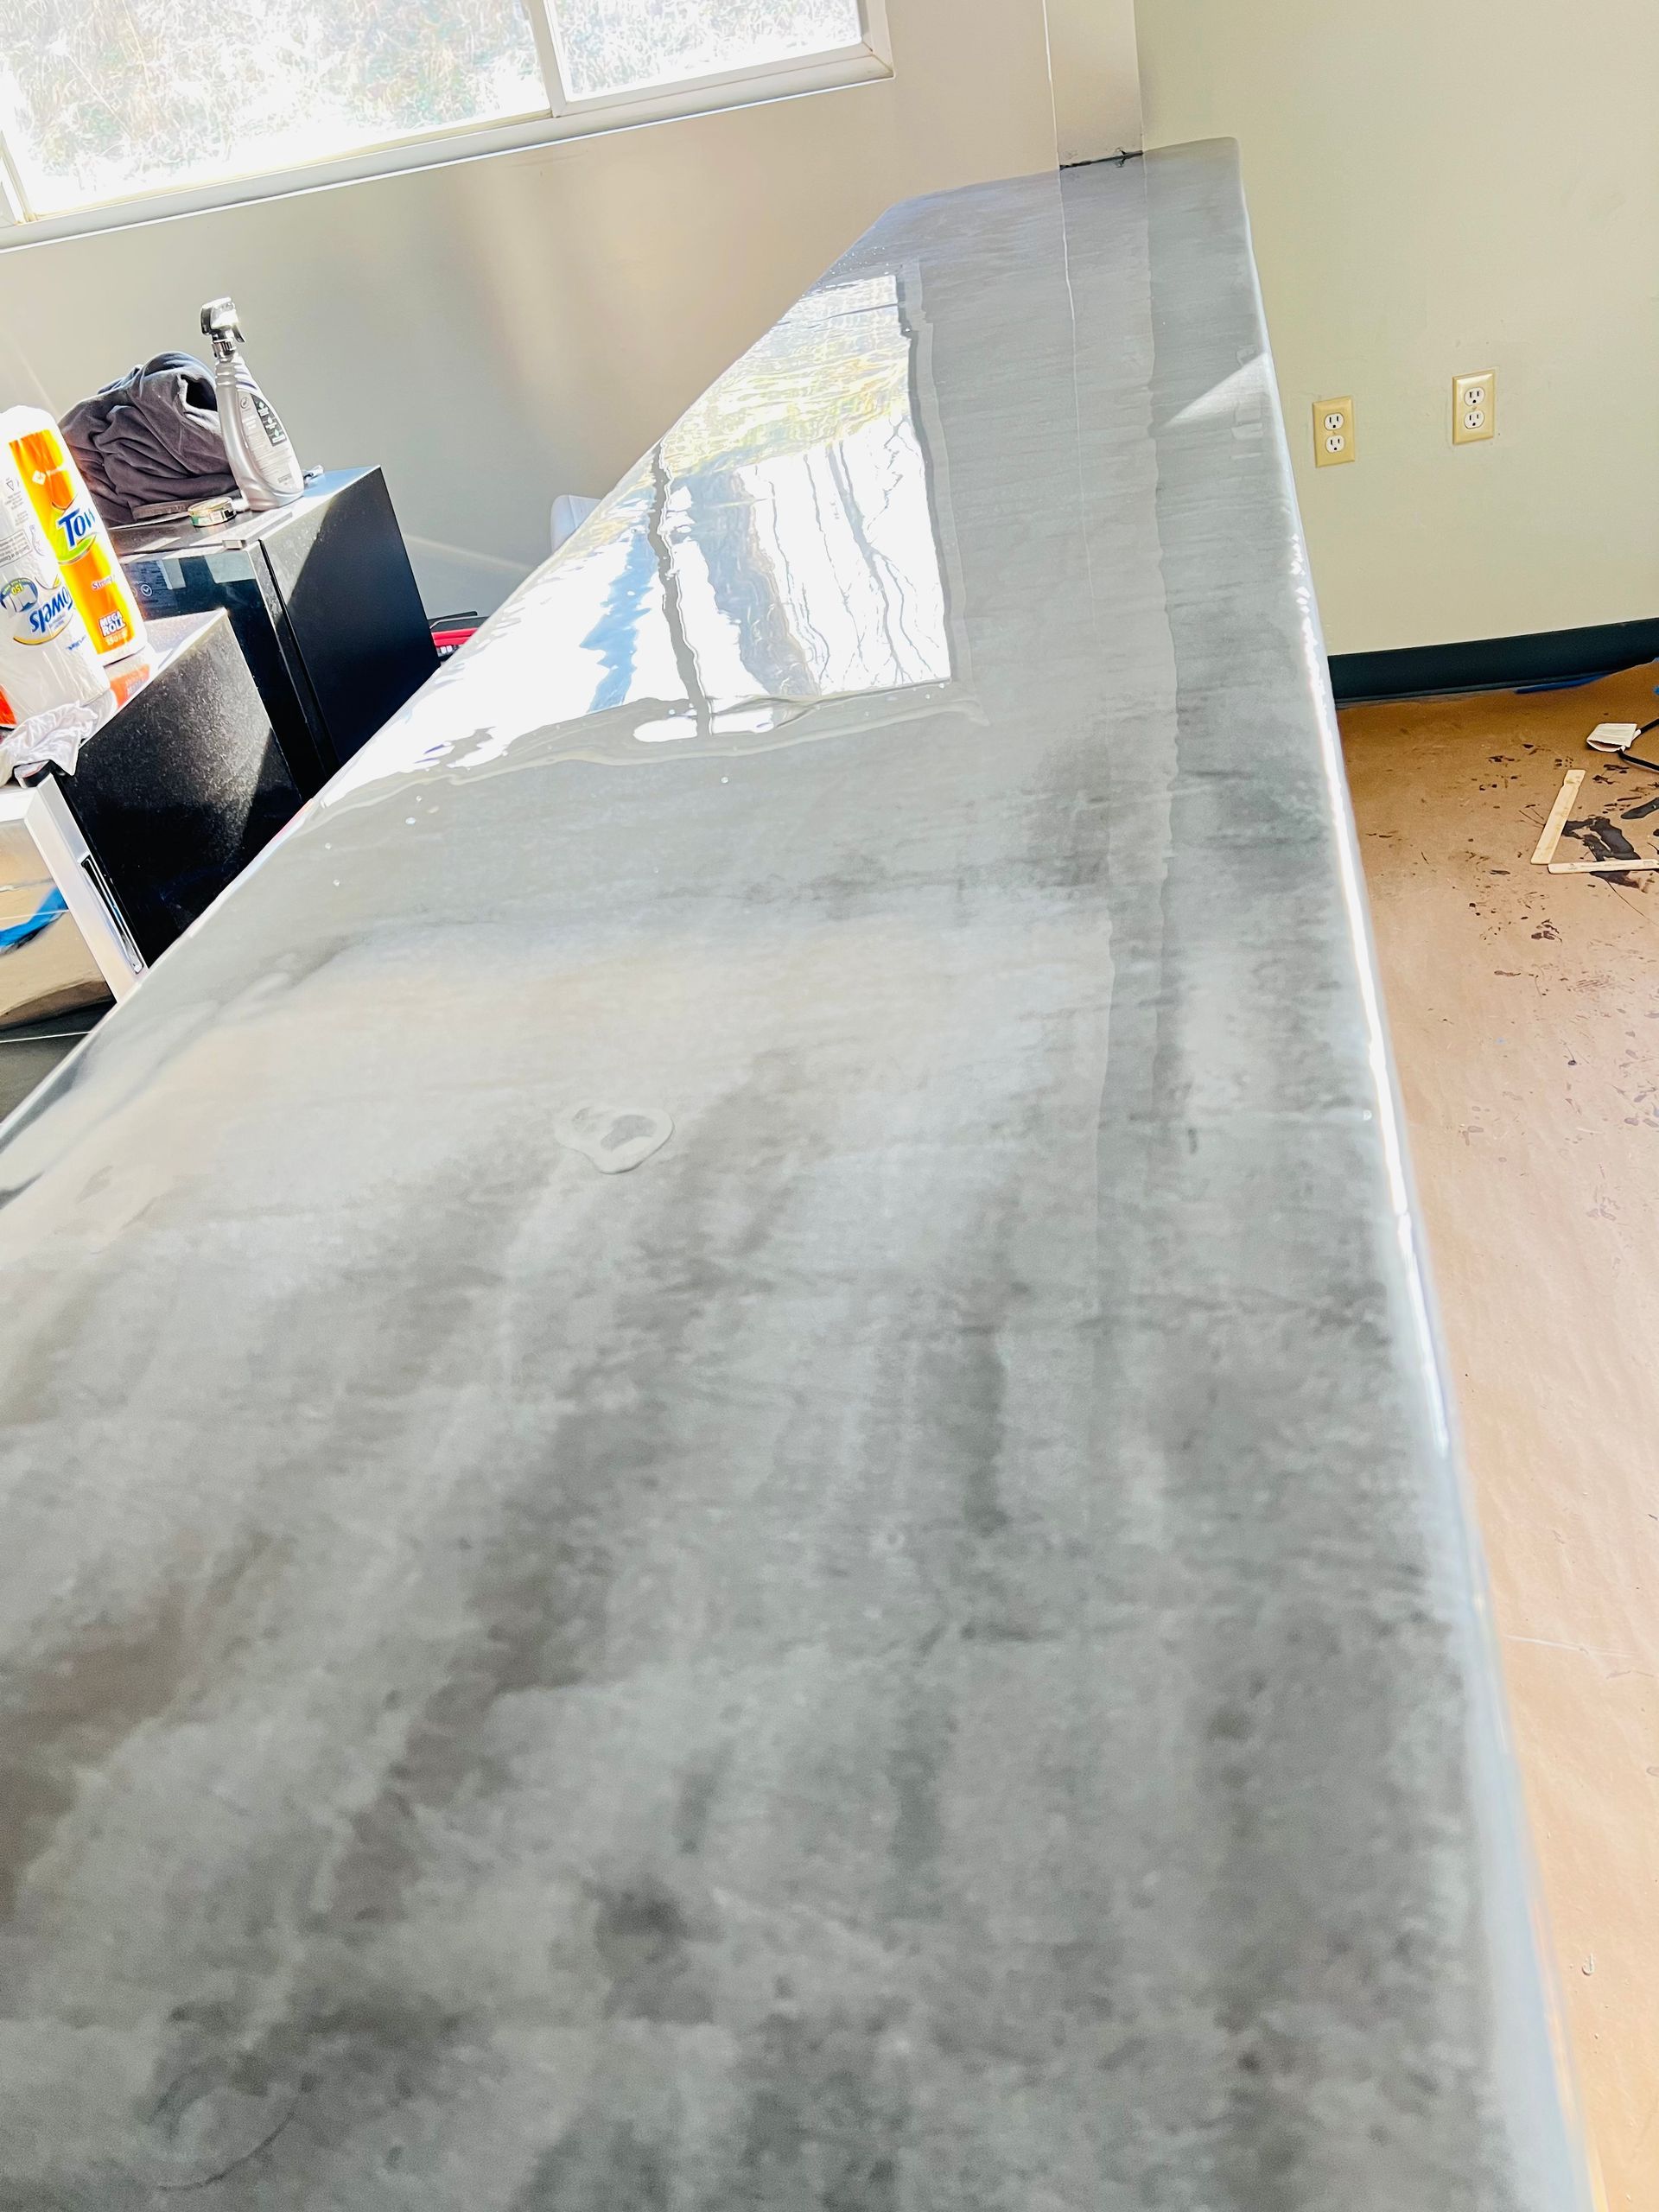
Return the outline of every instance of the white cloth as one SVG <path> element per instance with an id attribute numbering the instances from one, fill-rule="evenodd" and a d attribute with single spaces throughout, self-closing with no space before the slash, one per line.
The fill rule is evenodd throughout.
<path id="1" fill-rule="evenodd" d="M 48 709 L 25 720 L 0 737 L 0 783 L 10 779 L 21 771 L 50 763 L 67 774 L 74 770 L 81 744 L 96 730 L 102 717 L 97 707 L 86 703 L 70 703 Z"/>

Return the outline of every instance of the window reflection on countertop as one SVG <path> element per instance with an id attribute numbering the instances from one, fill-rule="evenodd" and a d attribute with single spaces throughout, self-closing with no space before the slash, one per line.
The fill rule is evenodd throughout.
<path id="1" fill-rule="evenodd" d="M 950 578 L 955 563 L 946 470 L 912 276 L 889 271 L 812 292 L 682 418 L 569 541 L 328 788 L 325 804 L 422 766 L 470 769 L 545 754 L 645 761 L 660 747 L 745 750 L 955 705 L 975 712 L 965 681 L 967 652 Z"/>

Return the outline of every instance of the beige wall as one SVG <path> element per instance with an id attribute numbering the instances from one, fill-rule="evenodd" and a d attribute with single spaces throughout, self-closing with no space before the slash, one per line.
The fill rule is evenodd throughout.
<path id="1" fill-rule="evenodd" d="M 1659 411 L 1651 398 L 1659 347 L 1659 11 L 1649 0 L 1604 0 L 1575 8 L 1528 0 L 1138 0 L 1147 144 L 1224 134 L 1240 139 L 1260 264 L 1321 606 L 1333 651 L 1384 648 L 1659 615 Z M 1499 435 L 1492 445 L 1451 448 L 1449 387 L 1453 372 L 1497 367 Z M 1313 472 L 1309 424 L 1313 398 L 1354 392 L 1360 458 L 1353 467 Z M 1609 419 L 1621 393 L 1630 402 L 1624 425 Z"/>
<path id="2" fill-rule="evenodd" d="M 1048 0 L 1050 48 L 1059 160 L 1066 163 L 1087 162 L 1141 147 L 1141 111 L 1133 0 Z"/>
<path id="3" fill-rule="evenodd" d="M 888 0 L 894 79 L 0 255 L 0 400 L 37 399 L 59 410 L 150 352 L 196 343 L 200 302 L 231 291 L 245 310 L 251 364 L 285 416 L 308 465 L 383 461 L 431 606 L 494 605 L 547 550 L 548 506 L 557 491 L 604 491 L 697 394 L 893 201 L 927 190 L 1053 166 L 1056 140 L 1042 0 Z"/>

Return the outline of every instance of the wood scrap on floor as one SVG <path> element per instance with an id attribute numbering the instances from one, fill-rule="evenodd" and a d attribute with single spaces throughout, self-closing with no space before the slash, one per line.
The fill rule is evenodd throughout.
<path id="1" fill-rule="evenodd" d="M 1552 861 L 1548 864 L 1552 874 L 1632 872 L 1659 868 L 1659 855 L 1650 856 L 1564 861 Z"/>
<path id="2" fill-rule="evenodd" d="M 1568 770 L 1532 856 L 1533 864 L 1548 864 L 1555 851 L 1573 804 L 1584 781 L 1585 770 Z"/>
<path id="3" fill-rule="evenodd" d="M 1636 770 L 1640 779 L 1598 812 L 1573 819 L 1571 809 L 1580 799 L 1586 772 L 1569 770 L 1533 856 L 1535 864 L 1541 860 L 1553 875 L 1578 874 L 1622 879 L 1659 868 L 1659 849 L 1641 850 L 1628 833 L 1630 826 L 1659 811 L 1659 785 L 1655 785 L 1656 763 L 1632 756 L 1627 747 L 1611 741 L 1628 729 L 1637 738 L 1645 734 L 1648 726 L 1603 723 L 1586 741 L 1592 750 L 1619 758 L 1621 771 Z M 1609 785 L 1610 778 L 1599 771 L 1594 780 L 1600 785 Z"/>

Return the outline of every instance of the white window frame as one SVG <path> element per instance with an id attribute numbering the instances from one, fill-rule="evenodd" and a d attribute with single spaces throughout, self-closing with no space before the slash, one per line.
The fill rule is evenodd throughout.
<path id="1" fill-rule="evenodd" d="M 184 188 L 163 187 L 38 217 L 32 213 L 21 174 L 0 130 L 0 251 L 487 156 L 503 154 L 638 124 L 704 114 L 884 79 L 893 73 L 885 0 L 858 0 L 863 37 L 855 43 L 819 54 L 711 73 L 665 85 L 577 99 L 569 95 L 551 0 L 525 0 L 538 57 L 551 97 L 549 106 L 497 123 L 410 133 L 335 157 L 277 171 L 259 171 Z"/>

